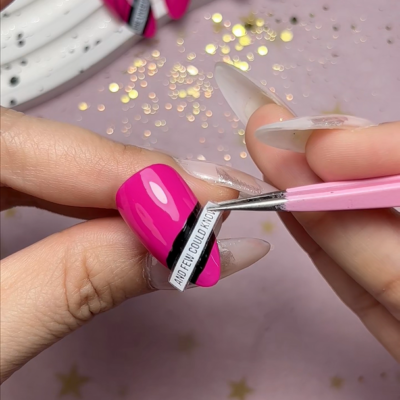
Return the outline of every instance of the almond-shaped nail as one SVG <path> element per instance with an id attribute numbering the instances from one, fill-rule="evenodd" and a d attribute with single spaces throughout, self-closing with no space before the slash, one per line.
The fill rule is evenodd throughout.
<path id="1" fill-rule="evenodd" d="M 226 63 L 219 62 L 216 63 L 214 76 L 219 87 L 224 97 L 233 111 L 244 125 L 247 125 L 249 119 L 254 112 L 263 105 L 272 104 L 276 104 L 285 108 L 294 115 L 294 112 L 288 107 L 286 103 L 282 100 L 274 93 L 259 85 L 246 74 L 235 67 Z"/>
<path id="2" fill-rule="evenodd" d="M 218 244 L 221 260 L 221 279 L 225 278 L 249 267 L 267 255 L 271 248 L 269 243 L 260 239 L 252 238 L 236 238 L 234 239 L 226 239 L 218 240 Z M 169 275 L 169 271 L 153 257 L 149 254 L 144 269 L 146 278 L 152 288 L 160 290 L 171 290 L 175 289 L 168 283 Z M 186 288 L 193 288 L 198 286 L 192 284 Z"/>
<path id="3" fill-rule="evenodd" d="M 116 201 L 117 207 L 124 220 L 137 235 L 150 253 L 163 265 L 171 270 L 173 270 L 202 211 L 199 202 L 189 187 L 179 174 L 172 168 L 166 165 L 156 164 L 143 169 L 135 174 L 124 183 L 117 192 Z M 220 278 L 220 256 L 214 233 L 207 242 L 206 246 L 202 249 L 203 243 L 193 243 L 198 249 L 200 258 L 194 272 L 189 281 L 199 286 L 214 286 Z"/>
<path id="4" fill-rule="evenodd" d="M 264 193 L 276 191 L 277 189 L 271 185 L 251 175 L 233 168 L 203 161 L 191 160 L 187 160 L 174 158 L 178 165 L 186 172 L 192 176 L 214 185 L 230 188 L 239 192 L 241 197 L 245 197 L 257 195 Z"/>
<path id="5" fill-rule="evenodd" d="M 301 117 L 265 125 L 256 130 L 255 135 L 258 140 L 272 147 L 303 153 L 305 152 L 306 144 L 311 134 L 314 130 L 351 129 L 356 129 L 369 127 L 375 125 L 374 123 L 362 118 L 346 115 L 325 115 L 321 116 L 311 116 Z"/>

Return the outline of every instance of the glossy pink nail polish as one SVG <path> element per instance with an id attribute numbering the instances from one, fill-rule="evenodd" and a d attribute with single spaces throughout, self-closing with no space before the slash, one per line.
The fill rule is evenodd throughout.
<path id="1" fill-rule="evenodd" d="M 158 261 L 171 270 L 173 269 L 192 231 L 201 212 L 200 204 L 189 187 L 179 174 L 172 168 L 166 165 L 156 164 L 143 169 L 135 174 L 124 183 L 117 192 L 116 201 L 117 207 L 124 220 L 139 237 L 146 248 Z M 212 235 L 201 256 L 200 260 L 190 281 L 196 285 L 206 287 L 215 285 L 220 277 L 220 256 L 215 236 Z"/>
<path id="2" fill-rule="evenodd" d="M 168 12 L 169 14 L 172 19 L 180 19 L 185 13 L 187 9 L 190 2 L 190 0 L 165 0 L 166 6 L 167 4 Z"/>
<path id="3" fill-rule="evenodd" d="M 156 21 L 152 13 L 150 0 L 103 0 L 106 6 L 120 19 L 130 26 L 136 34 L 149 38 L 154 36 L 156 32 Z"/>

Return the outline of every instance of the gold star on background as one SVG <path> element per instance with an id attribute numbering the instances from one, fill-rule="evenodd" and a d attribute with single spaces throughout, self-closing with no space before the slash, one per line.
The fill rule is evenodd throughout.
<path id="1" fill-rule="evenodd" d="M 14 217 L 17 213 L 17 212 L 16 208 L 12 208 L 5 211 L 5 216 L 6 218 L 10 218 Z"/>
<path id="2" fill-rule="evenodd" d="M 330 110 L 323 111 L 322 113 L 325 114 L 345 114 L 341 108 L 341 106 L 339 102 L 337 102 L 334 108 Z"/>
<path id="3" fill-rule="evenodd" d="M 247 395 L 253 392 L 253 391 L 247 384 L 245 379 L 244 378 L 241 380 L 236 382 L 232 382 L 230 383 L 231 391 L 229 397 L 230 398 L 235 398 L 239 400 L 245 400 Z"/>
<path id="4" fill-rule="evenodd" d="M 85 376 L 79 375 L 78 371 L 76 366 L 74 364 L 68 374 L 56 374 L 57 378 L 61 381 L 62 385 L 59 396 L 70 394 L 78 398 L 82 397 L 81 396 L 81 387 L 88 382 L 90 378 Z"/>
<path id="5" fill-rule="evenodd" d="M 189 334 L 182 335 L 179 337 L 178 346 L 179 351 L 183 353 L 190 354 L 198 347 L 198 343 L 193 335 L 189 333 Z"/>
<path id="6" fill-rule="evenodd" d="M 273 223 L 269 221 L 266 221 L 262 223 L 262 228 L 263 232 L 268 233 L 268 234 L 272 232 L 273 231 L 275 227 Z"/>
<path id="7" fill-rule="evenodd" d="M 330 384 L 332 388 L 338 389 L 342 388 L 342 387 L 344 383 L 344 379 L 338 376 L 335 376 L 330 379 Z"/>

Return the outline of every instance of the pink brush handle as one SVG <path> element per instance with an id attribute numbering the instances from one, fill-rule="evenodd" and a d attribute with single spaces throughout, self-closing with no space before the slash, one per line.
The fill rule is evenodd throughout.
<path id="1" fill-rule="evenodd" d="M 358 181 L 340 182 L 319 184 L 301 188 L 294 188 L 286 190 L 286 199 L 288 200 L 285 205 L 286 211 L 329 211 L 340 210 L 363 209 L 388 208 L 400 206 L 400 175 L 389 177 Z"/>

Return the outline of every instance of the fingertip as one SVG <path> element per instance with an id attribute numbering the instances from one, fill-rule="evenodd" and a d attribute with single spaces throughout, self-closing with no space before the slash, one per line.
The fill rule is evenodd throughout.
<path id="1" fill-rule="evenodd" d="M 280 121 L 284 121 L 293 118 L 293 115 L 285 108 L 281 106 L 274 104 L 268 104 L 261 107 L 254 112 L 249 119 L 246 129 L 246 140 L 255 141 L 257 140 L 254 135 L 254 132 L 261 126 Z"/>

